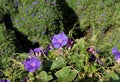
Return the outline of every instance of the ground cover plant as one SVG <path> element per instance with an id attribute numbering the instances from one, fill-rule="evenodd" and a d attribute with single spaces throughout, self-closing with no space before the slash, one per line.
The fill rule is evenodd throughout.
<path id="1" fill-rule="evenodd" d="M 61 0 L 45 0 L 1 0 L 0 3 L 0 82 L 119 82 L 120 80 L 120 45 L 120 34 L 119 36 L 120 30 L 120 13 L 119 9 L 120 5 L 120 1 L 118 0 Z"/>

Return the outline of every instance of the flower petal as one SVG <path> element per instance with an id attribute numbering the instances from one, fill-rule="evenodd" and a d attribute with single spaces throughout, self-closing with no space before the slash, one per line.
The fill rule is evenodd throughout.
<path id="1" fill-rule="evenodd" d="M 29 68 L 28 70 L 29 72 L 33 72 L 36 71 L 36 68 Z"/>
<path id="2" fill-rule="evenodd" d="M 112 50 L 112 54 L 116 55 L 120 55 L 120 53 L 117 48 L 118 47 L 113 47 Z"/>
<path id="3" fill-rule="evenodd" d="M 52 45 L 56 48 L 59 48 L 60 46 L 60 44 L 56 43 Z"/>

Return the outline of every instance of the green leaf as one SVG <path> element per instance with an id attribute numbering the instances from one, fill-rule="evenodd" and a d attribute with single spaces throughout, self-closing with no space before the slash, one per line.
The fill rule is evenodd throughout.
<path id="1" fill-rule="evenodd" d="M 97 70 L 95 66 L 91 66 L 87 68 L 89 69 L 86 71 L 93 73 L 91 72 L 95 72 Z"/>
<path id="2" fill-rule="evenodd" d="M 120 80 L 119 77 L 119 75 L 115 73 L 109 73 L 104 77 L 107 78 L 111 78 L 113 80 Z"/>
<path id="3" fill-rule="evenodd" d="M 57 78 L 58 82 L 70 82 L 74 80 L 77 74 L 77 71 L 75 70 L 71 70 L 70 67 L 63 67 L 63 68 L 55 73 L 55 74 Z"/>
<path id="4" fill-rule="evenodd" d="M 89 46 L 87 46 L 87 41 L 86 43 L 85 38 L 80 38 L 82 39 L 76 39 L 75 43 L 76 42 L 77 43 L 73 45 L 72 50 L 76 50 L 74 51 L 80 50 L 81 55 L 82 54 L 87 50 L 85 49 Z"/>
<path id="5" fill-rule="evenodd" d="M 53 60 L 53 63 L 51 67 L 51 70 L 56 69 L 62 68 L 62 67 L 66 66 L 66 63 L 64 59 L 65 58 L 59 57 L 55 60 Z"/>
<path id="6" fill-rule="evenodd" d="M 48 75 L 45 71 L 41 71 L 39 75 L 40 78 L 42 82 L 48 82 L 49 81 L 53 78 L 52 75 Z"/>

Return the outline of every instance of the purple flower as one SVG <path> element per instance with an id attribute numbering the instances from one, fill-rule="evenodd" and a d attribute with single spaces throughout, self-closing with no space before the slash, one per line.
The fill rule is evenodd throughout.
<path id="1" fill-rule="evenodd" d="M 46 49 L 43 50 L 43 53 L 47 56 L 49 51 L 52 50 L 53 50 L 53 46 L 52 45 L 48 45 L 46 48 Z"/>
<path id="2" fill-rule="evenodd" d="M 52 50 L 53 50 L 53 46 L 52 45 L 48 45 L 46 49 L 47 51 Z"/>
<path id="3" fill-rule="evenodd" d="M 34 5 L 38 4 L 38 2 L 36 1 L 34 1 L 33 4 Z"/>
<path id="4" fill-rule="evenodd" d="M 87 50 L 88 52 L 95 55 L 96 53 L 96 51 L 93 46 L 90 46 Z"/>
<path id="5" fill-rule="evenodd" d="M 71 47 L 73 43 L 74 42 L 70 39 L 68 39 L 67 44 L 66 46 L 69 51 Z"/>
<path id="6" fill-rule="evenodd" d="M 23 21 L 27 19 L 23 17 L 22 18 Z"/>
<path id="7" fill-rule="evenodd" d="M 41 53 L 42 51 L 43 50 L 39 47 L 40 48 L 36 48 L 32 51 L 34 51 L 34 53 Z"/>
<path id="8" fill-rule="evenodd" d="M 12 82 L 9 80 L 0 80 L 0 82 Z"/>
<path id="9" fill-rule="evenodd" d="M 32 72 L 36 71 L 37 69 L 41 67 L 41 61 L 34 57 L 31 57 L 33 58 L 27 59 L 27 60 L 23 62 L 24 66 L 27 71 Z"/>
<path id="10" fill-rule="evenodd" d="M 42 53 L 44 53 L 42 49 L 43 48 L 37 47 L 39 48 L 30 49 L 29 53 L 30 57 L 35 57 L 33 56 L 40 57 Z"/>
<path id="11" fill-rule="evenodd" d="M 34 55 L 34 52 L 31 48 L 29 51 L 29 55 Z"/>
<path id="12" fill-rule="evenodd" d="M 59 48 L 65 46 L 67 44 L 68 38 L 65 34 L 66 33 L 62 32 L 61 33 L 54 35 L 52 39 L 52 44 L 55 48 Z"/>
<path id="13" fill-rule="evenodd" d="M 113 47 L 112 49 L 112 53 L 115 57 L 116 62 L 120 63 L 120 51 L 116 48 L 118 47 Z"/>
<path id="14" fill-rule="evenodd" d="M 117 48 L 118 47 L 113 47 L 112 50 L 112 54 L 114 55 L 118 55 L 120 53 Z"/>
<path id="15" fill-rule="evenodd" d="M 32 13 L 32 17 L 36 16 L 34 15 L 36 14 Z"/>
<path id="16" fill-rule="evenodd" d="M 95 61 L 96 59 L 97 58 L 93 55 L 91 55 L 89 59 L 91 60 L 89 61 Z"/>

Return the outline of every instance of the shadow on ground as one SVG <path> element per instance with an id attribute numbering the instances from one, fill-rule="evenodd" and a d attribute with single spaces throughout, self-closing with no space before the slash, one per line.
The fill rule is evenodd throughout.
<path id="1" fill-rule="evenodd" d="M 16 29 L 13 25 L 10 14 L 5 14 L 4 16 L 3 14 L 3 19 L 2 19 L 4 24 L 6 28 L 6 33 L 9 37 L 10 32 L 13 31 L 13 35 L 16 37 L 12 40 L 15 40 L 13 41 L 16 48 L 16 52 L 19 53 L 25 52 L 29 52 L 29 49 L 36 47 L 39 47 L 39 43 L 37 41 L 34 45 L 29 39 L 28 41 L 28 37 L 21 32 Z"/>
<path id="2" fill-rule="evenodd" d="M 59 6 L 57 6 L 59 11 L 60 10 L 62 12 L 63 20 L 62 20 L 65 30 L 64 29 L 65 33 L 69 34 L 68 33 L 74 26 L 75 24 L 75 28 L 78 28 L 74 30 L 73 31 L 73 37 L 75 38 L 79 38 L 85 36 L 85 31 L 83 31 L 80 29 L 79 20 L 78 16 L 77 15 L 74 10 L 70 7 L 69 7 L 67 2 L 65 1 L 67 0 L 61 0 L 63 1 L 59 0 L 56 0 L 56 4 Z"/>

